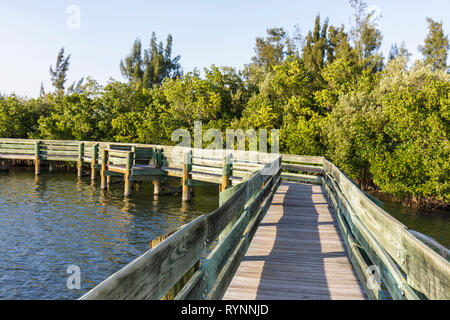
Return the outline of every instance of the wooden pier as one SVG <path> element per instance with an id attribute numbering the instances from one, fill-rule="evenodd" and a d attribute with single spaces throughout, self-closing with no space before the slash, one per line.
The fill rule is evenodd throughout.
<path id="1" fill-rule="evenodd" d="M 281 299 L 285 300 L 360 299 L 366 299 L 363 287 L 360 283 L 348 257 L 343 240 L 339 233 L 338 223 L 330 203 L 326 200 L 324 186 L 293 182 L 283 182 L 276 192 L 271 205 L 254 236 L 249 248 L 223 298 L 227 300 Z"/>
<path id="2" fill-rule="evenodd" d="M 219 207 L 156 239 L 149 239 L 149 249 L 126 266 L 106 279 L 79 299 L 330 299 L 450 299 L 450 254 L 448 249 L 426 236 L 407 228 L 383 210 L 381 203 L 363 191 L 335 165 L 323 157 L 272 154 L 231 150 L 206 150 L 153 145 L 81 141 L 70 141 L 11 139 L 0 139 L 0 161 L 23 160 L 34 163 L 36 176 L 41 174 L 42 166 L 49 165 L 50 172 L 54 161 L 76 162 L 78 179 L 83 179 L 86 168 L 93 184 L 100 174 L 99 188 L 108 188 L 111 178 L 123 180 L 125 197 L 132 196 L 133 182 L 145 180 L 153 181 L 155 195 L 160 194 L 160 184 L 168 179 L 180 181 L 182 193 L 180 201 L 190 201 L 195 186 L 207 184 L 219 188 Z"/>

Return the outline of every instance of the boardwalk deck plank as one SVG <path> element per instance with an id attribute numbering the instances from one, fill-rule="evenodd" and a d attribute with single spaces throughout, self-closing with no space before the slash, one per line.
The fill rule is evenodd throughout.
<path id="1" fill-rule="evenodd" d="M 367 299 L 363 289 L 353 269 L 338 229 L 336 218 L 332 209 L 324 195 L 324 191 L 322 186 L 291 182 L 285 182 L 280 186 L 275 195 L 270 208 L 260 225 L 245 256 L 238 269 L 223 298 L 227 300 L 242 299 L 248 300 L 259 299 L 293 299 L 297 300 L 310 299 L 318 300 L 323 299 Z"/>

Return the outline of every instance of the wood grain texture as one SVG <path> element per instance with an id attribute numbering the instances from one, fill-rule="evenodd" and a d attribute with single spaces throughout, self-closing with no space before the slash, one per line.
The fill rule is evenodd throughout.
<path id="1" fill-rule="evenodd" d="M 345 245 L 338 231 L 337 222 L 334 213 L 323 196 L 324 190 L 322 186 L 297 183 L 291 182 L 283 182 L 278 189 L 270 207 L 255 234 L 247 252 L 225 294 L 223 299 L 287 299 L 291 300 L 314 299 L 366 299 L 365 293 L 353 269 L 345 249 Z M 288 205 L 284 206 L 285 201 Z"/>
<path id="2" fill-rule="evenodd" d="M 358 218 L 371 234 L 407 276 L 407 284 L 413 288 L 415 292 L 423 298 L 432 299 L 441 299 L 448 300 L 450 297 L 450 263 L 442 256 L 434 251 L 408 231 L 406 227 L 369 199 L 339 168 L 329 161 L 324 160 L 324 169 L 326 173 L 332 177 L 347 200 Z"/>

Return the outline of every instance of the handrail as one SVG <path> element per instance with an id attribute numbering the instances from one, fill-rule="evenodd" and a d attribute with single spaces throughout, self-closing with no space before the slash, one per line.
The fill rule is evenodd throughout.
<path id="1" fill-rule="evenodd" d="M 363 252 L 368 256 L 372 264 L 379 267 L 381 279 L 386 286 L 390 295 L 395 299 L 450 299 L 450 264 L 448 260 L 434 251 L 408 231 L 407 227 L 388 214 L 370 198 L 334 164 L 324 158 L 323 165 L 325 171 L 324 182 L 325 189 L 335 208 L 341 230 L 346 229 L 357 245 L 352 247 L 350 242 L 346 241 L 347 248 L 354 255 Z M 359 263 L 353 258 L 353 264 L 356 270 L 360 270 L 359 275 L 367 291 L 371 294 L 371 298 L 383 298 L 379 293 L 374 291 L 367 281 L 373 276 Z"/>
<path id="2" fill-rule="evenodd" d="M 212 212 L 201 216 L 167 236 L 163 236 L 161 240 L 156 241 L 157 245 L 108 278 L 84 295 L 79 299 L 162 299 L 170 292 L 177 299 L 183 298 L 196 299 L 218 299 L 223 295 L 242 257 L 245 252 L 260 221 L 267 210 L 280 181 L 281 169 L 279 165 L 281 158 L 280 156 L 239 185 L 227 190 L 228 198 L 221 206 Z M 276 168 L 278 164 L 278 169 L 270 175 L 263 174 L 263 169 Z M 219 241 L 214 247 L 213 251 L 208 251 L 219 237 Z M 183 286 L 178 285 L 183 280 Z"/>

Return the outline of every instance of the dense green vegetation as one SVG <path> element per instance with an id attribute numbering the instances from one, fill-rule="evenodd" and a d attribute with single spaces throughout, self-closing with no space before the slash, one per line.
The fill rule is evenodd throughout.
<path id="1" fill-rule="evenodd" d="M 172 144 L 171 133 L 180 127 L 193 131 L 194 121 L 202 121 L 204 130 L 215 128 L 224 131 L 229 128 L 280 129 L 280 152 L 310 155 L 325 155 L 365 188 L 373 187 L 419 205 L 447 207 L 450 201 L 450 145 L 449 141 L 450 101 L 450 76 L 447 64 L 448 38 L 444 33 L 442 24 L 428 18 L 429 33 L 420 49 L 424 60 L 409 62 L 410 54 L 404 45 L 393 44 L 387 62 L 379 52 L 382 36 L 365 4 L 358 0 L 350 0 L 351 5 L 355 10 L 354 25 L 347 29 L 343 26 L 334 27 L 317 15 L 313 29 L 304 37 L 298 32 L 291 36 L 281 28 L 268 29 L 266 37 L 256 38 L 255 55 L 243 70 L 213 66 L 205 69 L 202 77 L 198 71 L 183 74 L 179 56 L 172 58 L 172 36 L 168 37 L 165 46 L 152 35 L 149 49 L 142 50 L 142 41 L 136 40 L 129 55 L 118 64 L 126 82 L 112 80 L 103 87 L 91 78 L 83 79 L 64 89 L 70 56 L 64 57 L 64 49 L 59 52 L 55 66 L 49 69 L 54 91 L 46 93 L 41 85 L 41 96 L 35 99 L 19 97 L 13 94 L 0 96 L 0 136 L 14 138 L 66 139 Z"/>

